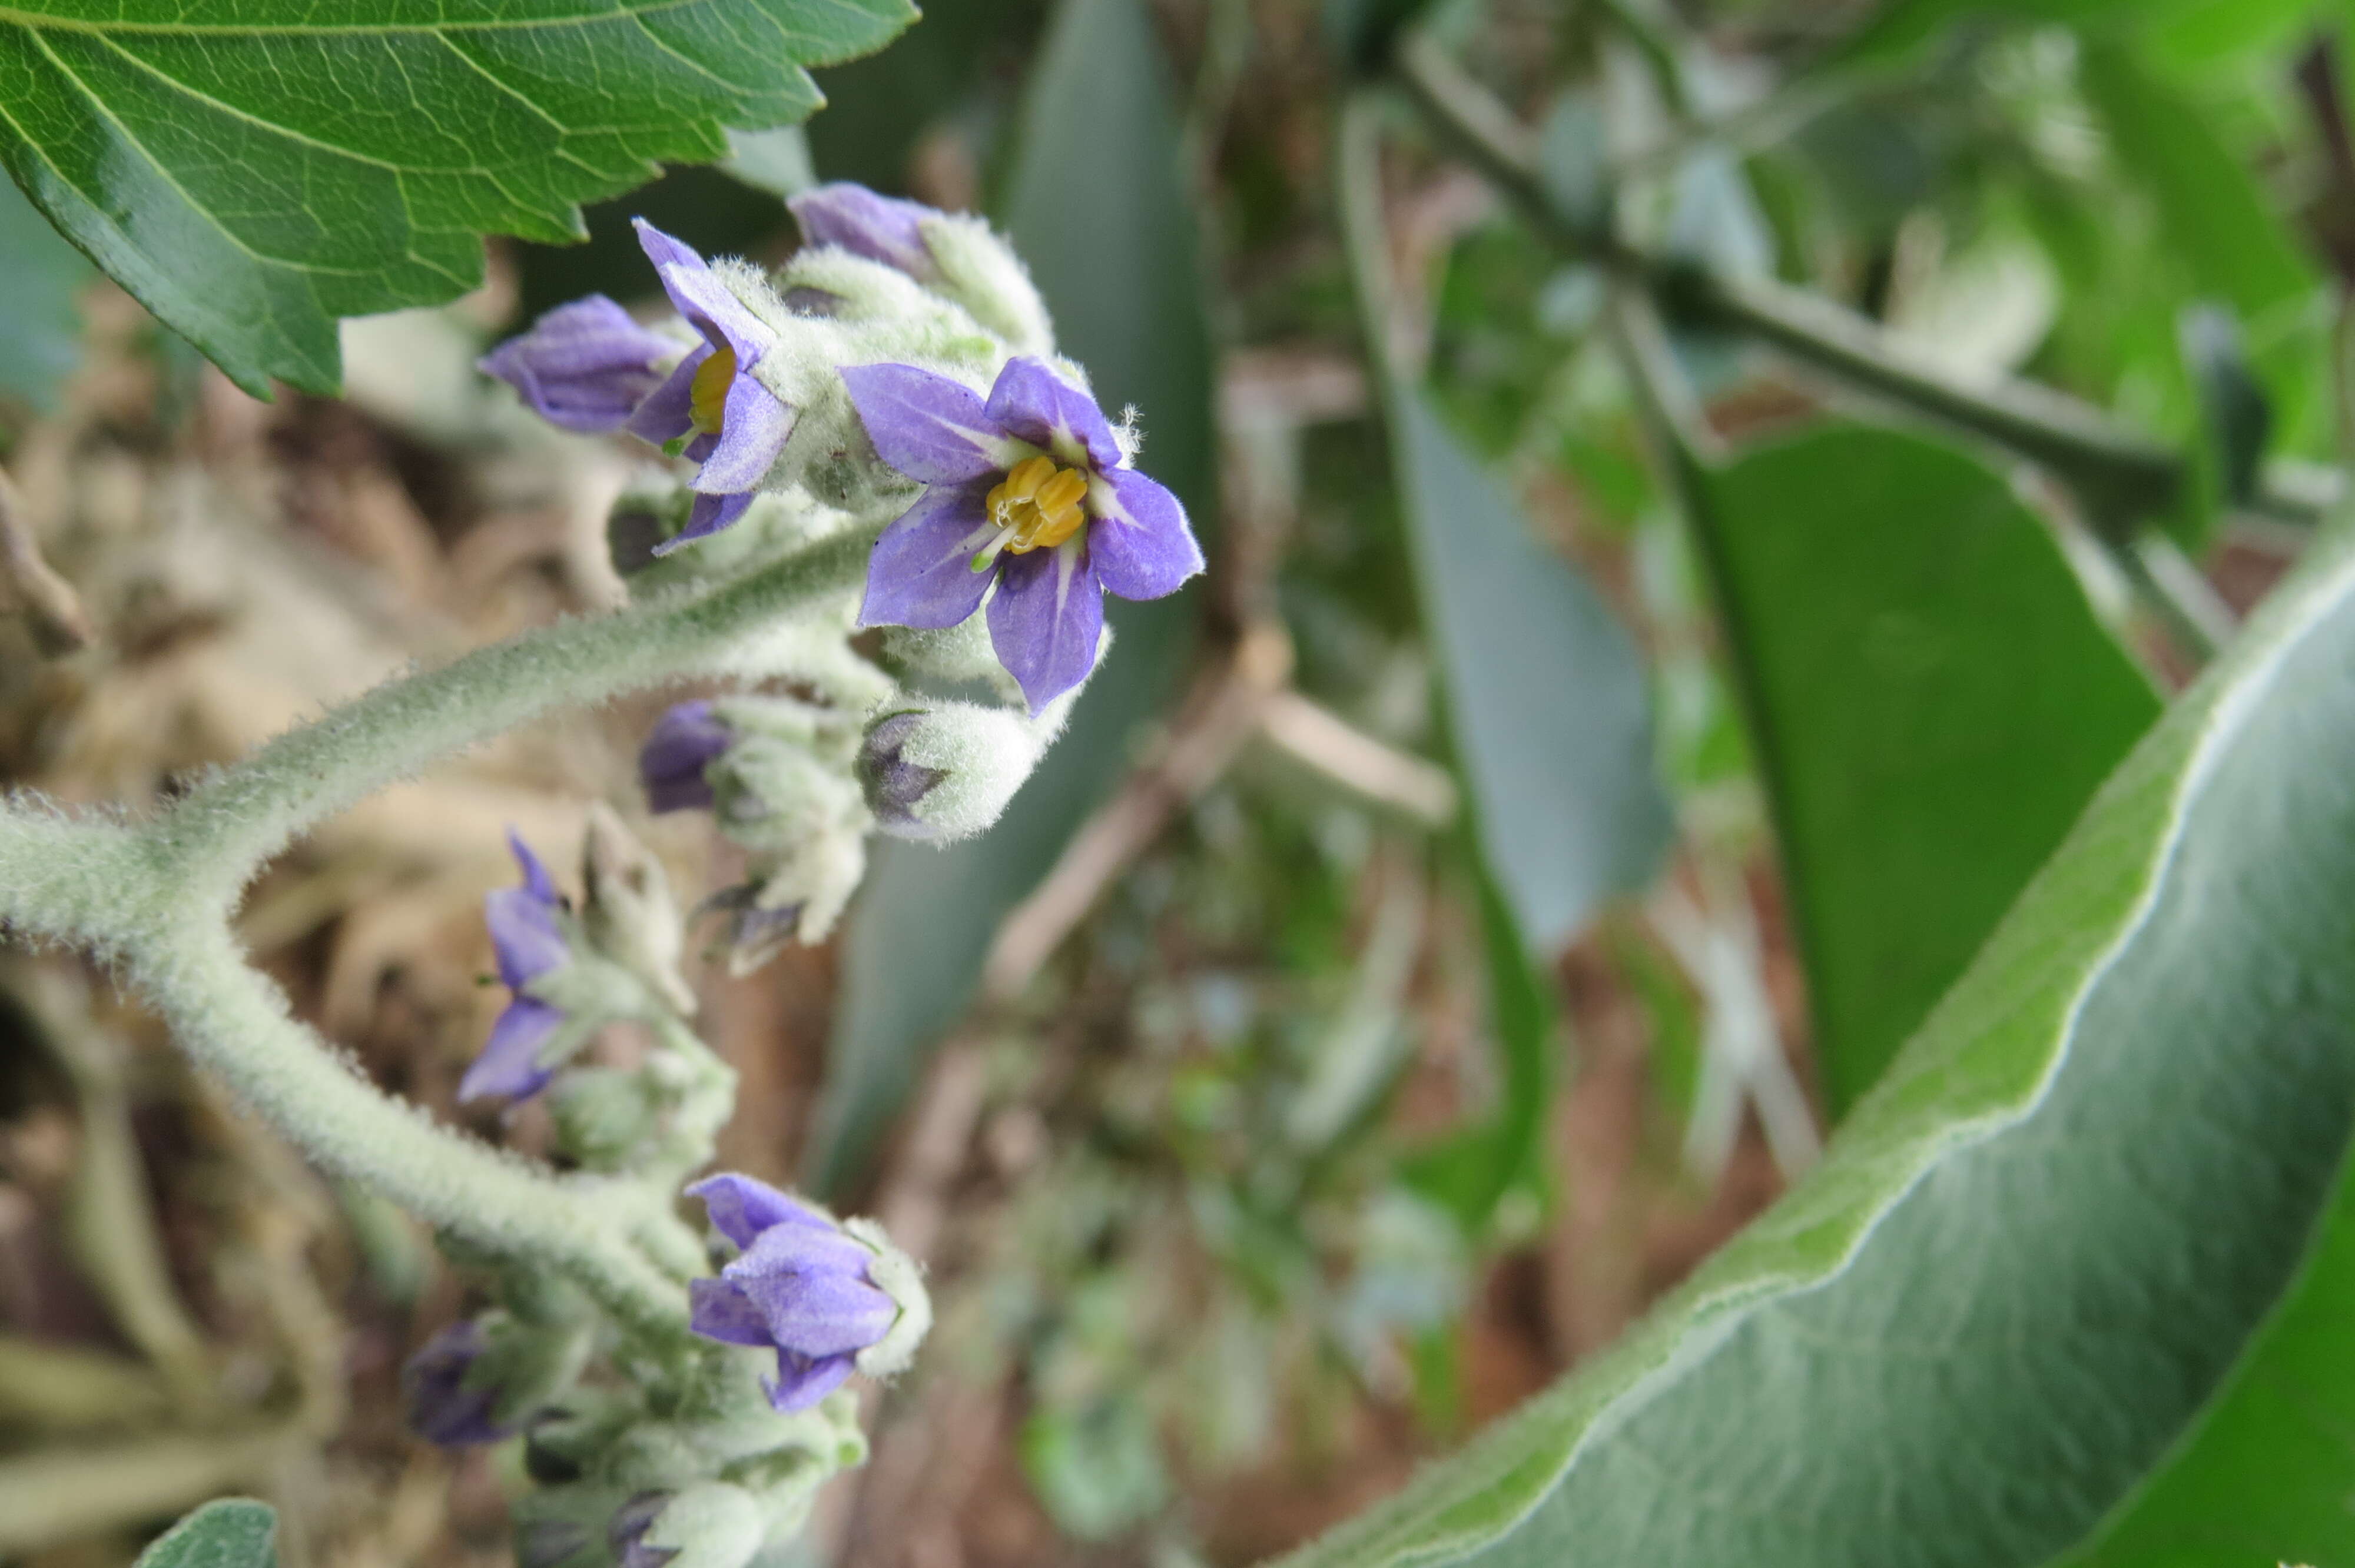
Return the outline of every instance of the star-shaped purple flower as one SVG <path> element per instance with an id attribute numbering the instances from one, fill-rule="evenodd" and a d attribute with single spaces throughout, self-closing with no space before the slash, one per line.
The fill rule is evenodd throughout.
<path id="1" fill-rule="evenodd" d="M 680 353 L 679 344 L 638 323 L 623 309 L 603 295 L 591 295 L 553 309 L 539 317 L 529 331 L 507 341 L 476 362 L 479 370 L 511 384 L 536 413 L 559 427 L 585 434 L 607 433 L 623 428 L 637 407 L 664 378 L 655 366 Z"/>
<path id="2" fill-rule="evenodd" d="M 929 488 L 880 535 L 871 557 L 860 623 L 938 628 L 960 623 L 979 609 L 994 579 L 987 619 L 995 650 L 1036 712 L 1082 680 L 1092 666 L 1102 626 L 1102 592 L 1145 600 L 1170 594 L 1204 565 L 1182 505 L 1168 490 L 1131 467 L 1099 405 L 1040 360 L 1021 355 L 1007 361 L 986 398 L 946 376 L 896 363 L 846 368 L 841 376 L 882 461 Z"/>
<path id="3" fill-rule="evenodd" d="M 508 841 L 524 875 L 521 886 L 494 890 L 485 897 L 485 914 L 501 980 L 514 994 L 494 1026 L 485 1046 L 460 1082 L 459 1097 L 462 1103 L 488 1096 L 521 1100 L 541 1091 L 555 1075 L 538 1065 L 538 1051 L 565 1018 L 561 1009 L 526 993 L 526 982 L 571 961 L 556 917 L 563 904 L 544 865 L 511 829 Z"/>
<path id="4" fill-rule="evenodd" d="M 705 338 L 638 407 L 626 424 L 629 430 L 659 446 L 684 440 L 683 455 L 701 464 L 693 484 L 697 496 L 687 528 L 655 552 L 668 552 L 728 526 L 741 516 L 793 429 L 796 413 L 751 374 L 776 341 L 774 333 L 748 309 L 691 248 L 637 218 L 638 237 L 675 308 Z"/>
<path id="5" fill-rule="evenodd" d="M 762 1181 L 730 1172 L 709 1178 L 686 1190 L 705 1202 L 711 1224 L 741 1251 L 716 1277 L 690 1281 L 690 1326 L 696 1333 L 722 1342 L 774 1349 L 780 1375 L 765 1384 L 773 1406 L 783 1413 L 809 1408 L 840 1385 L 853 1371 L 857 1353 L 880 1341 L 900 1312 L 896 1301 L 870 1280 L 867 1266 L 875 1254 L 824 1216 Z"/>

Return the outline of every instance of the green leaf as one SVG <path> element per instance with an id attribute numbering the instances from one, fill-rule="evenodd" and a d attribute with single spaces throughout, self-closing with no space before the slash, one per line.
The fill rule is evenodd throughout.
<path id="1" fill-rule="evenodd" d="M 269 1505 L 250 1499 L 234 1499 L 209 1501 L 185 1517 L 141 1553 L 135 1568 L 275 1568 L 275 1512 Z"/>
<path id="2" fill-rule="evenodd" d="M 2310 5 L 2312 0 L 1892 0 L 1837 52 L 1840 62 L 1863 64 L 1901 57 L 1935 36 L 1949 24 L 1966 19 L 2031 24 L 2062 24 L 2088 31 L 2183 28 L 2200 37 L 2236 38 L 2288 11 Z"/>
<path id="3" fill-rule="evenodd" d="M 2127 174 L 2147 190 L 2157 207 L 2167 250 L 2185 270 L 2194 293 L 2225 301 L 2248 321 L 2313 292 L 2318 279 L 2299 244 L 2241 159 L 2229 149 L 2196 98 L 2155 78 L 2123 47 L 2106 44 L 2086 48 L 2080 65 L 2080 82 L 2107 127 L 2110 152 Z"/>
<path id="4" fill-rule="evenodd" d="M 2345 1265 L 2339 1234 L 2301 1285 L 2299 1268 L 2339 1186 L 2355 1102 L 2355 553 L 2335 536 L 2132 753 L 1808 1178 L 1707 1263 L 1622 1342 L 1388 1503 L 1291 1559 L 1293 1568 L 1637 1563 L 2030 1565 L 2086 1542 L 2156 1468 L 2163 1486 L 2235 1416 L 2292 1444 L 2276 1467 L 2271 1441 L 2242 1449 L 2238 1481 L 2184 1492 L 2163 1552 L 2101 1558 L 2139 1563 L 2342 1559 L 2355 1549 L 2355 1518 L 2322 1504 L 2355 1489 L 2355 1466 L 2333 1396 L 2347 1379 L 2343 1296 L 2323 1297 Z"/>
<path id="5" fill-rule="evenodd" d="M 706 162 L 727 153 L 724 127 L 762 128 L 804 119 L 820 101 L 803 67 L 878 48 L 916 16 L 910 0 L 347 0 L 324 8 L 305 0 L 26 0 L 0 12 L 0 162 L 56 225 L 146 306 L 259 397 L 273 376 L 309 391 L 334 393 L 340 378 L 336 318 L 448 301 L 481 281 L 485 231 L 549 241 L 581 238 L 578 202 L 618 194 L 651 177 L 655 161 Z"/>
<path id="6" fill-rule="evenodd" d="M 2102 781 L 2159 712 L 2153 688 L 2095 618 L 2048 526 L 2018 502 L 2005 480 L 1969 457 L 1913 435 L 1881 429 L 1833 426 L 1750 454 L 1721 471 L 1701 474 L 1696 526 L 1718 587 L 1736 678 L 1777 828 L 1794 923 L 1808 979 L 1821 1086 L 1836 1117 L 1855 1103 L 1956 977 Z"/>
<path id="7" fill-rule="evenodd" d="M 1515 499 L 1465 450 L 1420 389 L 1395 388 L 1388 400 L 1392 452 L 1426 629 L 1438 656 L 1451 734 L 1489 870 L 1531 950 L 1544 953 L 1566 942 L 1607 896 L 1647 881 L 1669 837 L 1670 812 L 1657 779 L 1644 666 L 1625 630 L 1583 576 L 1534 536 Z"/>
<path id="8" fill-rule="evenodd" d="M 91 275 L 89 265 L 11 185 L 0 182 L 0 275 L 9 280 L 7 297 L 0 306 L 0 393 L 12 393 L 42 408 L 51 405 L 58 386 L 79 360 L 82 331 L 77 295 Z"/>
<path id="9" fill-rule="evenodd" d="M 1142 464 L 1185 500 L 1199 533 L 1207 533 L 1215 502 L 1210 346 L 1197 271 L 1197 237 L 1178 162 L 1178 125 L 1161 51 L 1143 0 L 1065 0 L 1032 71 L 1003 221 L 1053 313 L 1062 350 L 1087 366 L 1104 407 L 1138 406 L 1148 438 Z M 1000 918 L 1050 870 L 1071 835 L 1127 768 L 1137 726 L 1166 707 L 1192 646 L 1193 588 L 1156 602 L 1106 601 L 1115 643 L 1076 707 L 1068 728 L 996 825 L 975 840 L 944 849 L 895 842 L 879 846 L 850 927 L 826 1086 L 807 1168 L 814 1187 L 830 1192 L 853 1177 L 914 1085 L 939 1035 L 964 1008 Z"/>

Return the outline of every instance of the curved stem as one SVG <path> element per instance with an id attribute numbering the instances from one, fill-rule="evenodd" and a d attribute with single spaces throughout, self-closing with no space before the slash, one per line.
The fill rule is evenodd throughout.
<path id="1" fill-rule="evenodd" d="M 559 622 L 472 653 L 439 669 L 385 683 L 310 725 L 284 734 L 200 786 L 142 832 L 187 886 L 194 882 L 225 905 L 250 872 L 302 830 L 435 759 L 494 736 L 553 708 L 586 705 L 723 664 L 775 622 L 857 584 L 871 541 L 855 530 L 710 587 L 685 589 L 606 616 Z"/>
<path id="2" fill-rule="evenodd" d="M 617 1320 L 656 1340 L 676 1340 L 685 1333 L 686 1300 L 674 1283 L 631 1245 L 606 1204 L 587 1202 L 521 1161 L 433 1124 L 422 1111 L 386 1096 L 289 1012 L 282 992 L 249 964 L 224 927 L 200 919 L 132 955 L 129 979 L 169 1019 L 180 1046 L 325 1170 L 380 1192 L 440 1229 L 501 1256 L 559 1271 L 575 1280 Z"/>

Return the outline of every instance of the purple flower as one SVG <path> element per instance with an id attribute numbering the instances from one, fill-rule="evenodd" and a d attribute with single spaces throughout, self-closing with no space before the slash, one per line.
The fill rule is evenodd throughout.
<path id="1" fill-rule="evenodd" d="M 741 516 L 791 433 L 796 414 L 751 373 L 775 342 L 775 334 L 748 309 L 692 249 L 638 218 L 635 228 L 671 302 L 704 339 L 640 405 L 628 422 L 629 430 L 660 446 L 684 440 L 683 454 L 701 465 L 693 484 L 698 495 L 686 530 L 655 549 L 661 555 L 728 526 Z"/>
<path id="2" fill-rule="evenodd" d="M 938 270 L 922 233 L 922 219 L 940 216 L 936 209 L 911 201 L 884 196 L 849 181 L 822 185 L 789 199 L 787 203 L 809 246 L 837 246 L 862 257 L 881 262 L 923 281 L 935 276 Z"/>
<path id="3" fill-rule="evenodd" d="M 773 1406 L 783 1413 L 809 1408 L 840 1385 L 852 1372 L 857 1353 L 880 1340 L 899 1316 L 899 1305 L 869 1278 L 868 1265 L 875 1254 L 825 1216 L 755 1179 L 728 1172 L 687 1188 L 687 1194 L 704 1199 L 712 1224 L 741 1251 L 717 1277 L 690 1282 L 691 1327 L 696 1333 L 724 1342 L 775 1349 L 780 1376 L 765 1384 Z"/>
<path id="4" fill-rule="evenodd" d="M 870 564 L 860 623 L 935 628 L 960 623 L 978 609 L 994 579 L 987 621 L 997 657 L 1020 684 L 1034 713 L 1083 679 L 1092 666 L 1102 627 L 1102 591 L 1135 600 L 1165 597 L 1203 567 L 1181 503 L 1169 491 L 1131 468 L 1098 404 L 1037 358 L 1009 359 L 986 398 L 936 373 L 894 363 L 847 368 L 840 372 L 871 440 L 886 463 L 929 487 L 879 538 Z"/>
<path id="5" fill-rule="evenodd" d="M 591 295 L 549 311 L 525 334 L 510 339 L 476 362 L 479 369 L 511 385 L 538 415 L 557 425 L 581 433 L 602 434 L 623 428 L 637 407 L 663 378 L 654 366 L 679 354 L 679 344 L 636 323 L 625 311 L 603 295 Z"/>
<path id="6" fill-rule="evenodd" d="M 511 829 L 508 842 L 524 874 L 522 886 L 495 890 L 485 897 L 485 913 L 500 979 L 515 994 L 496 1021 L 484 1049 L 461 1081 L 458 1098 L 463 1102 L 492 1095 L 520 1100 L 540 1092 L 555 1075 L 538 1064 L 538 1051 L 565 1016 L 558 1007 L 525 993 L 527 981 L 569 963 L 570 956 L 555 917 L 562 903 L 545 867 Z"/>
<path id="7" fill-rule="evenodd" d="M 446 1448 L 496 1443 L 511 1435 L 510 1429 L 499 1425 L 492 1417 L 497 1398 L 496 1391 L 465 1387 L 466 1376 L 486 1347 L 486 1337 L 479 1323 L 468 1319 L 445 1326 L 407 1361 L 401 1374 L 406 1417 L 410 1428 L 427 1440 Z"/>
<path id="8" fill-rule="evenodd" d="M 666 712 L 649 732 L 639 757 L 639 769 L 650 809 L 655 813 L 709 808 L 714 804 L 714 793 L 705 776 L 706 768 L 733 745 L 733 731 L 716 716 L 709 701 L 698 700 L 676 705 Z"/>

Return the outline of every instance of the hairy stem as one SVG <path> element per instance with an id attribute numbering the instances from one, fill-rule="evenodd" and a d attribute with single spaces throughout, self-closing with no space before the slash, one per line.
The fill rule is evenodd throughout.
<path id="1" fill-rule="evenodd" d="M 144 831 L 166 859 L 226 900 L 253 869 L 302 830 L 445 755 L 485 741 L 554 708 L 587 705 L 720 665 L 774 623 L 853 587 L 864 565 L 869 540 L 854 531 L 708 588 L 681 590 L 601 618 L 566 620 L 465 656 L 440 669 L 386 683 L 310 725 L 280 736 L 204 784 Z"/>

